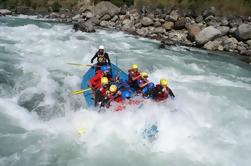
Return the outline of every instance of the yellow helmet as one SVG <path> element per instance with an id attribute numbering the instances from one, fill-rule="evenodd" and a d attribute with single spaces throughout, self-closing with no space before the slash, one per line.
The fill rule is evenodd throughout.
<path id="1" fill-rule="evenodd" d="M 107 77 L 102 77 L 101 80 L 101 84 L 104 85 L 109 83 L 107 82 L 109 82 Z"/>
<path id="2" fill-rule="evenodd" d="M 168 86 L 168 80 L 166 79 L 160 79 L 160 85 L 163 86 Z"/>
<path id="3" fill-rule="evenodd" d="M 116 92 L 117 90 L 117 86 L 115 85 L 111 85 L 109 89 L 111 93 L 112 92 Z"/>
<path id="4" fill-rule="evenodd" d="M 133 64 L 132 67 L 132 69 L 138 69 L 138 65 L 137 64 Z"/>
<path id="5" fill-rule="evenodd" d="M 141 76 L 142 78 L 147 77 L 148 77 L 148 74 L 145 72 L 141 72 Z"/>

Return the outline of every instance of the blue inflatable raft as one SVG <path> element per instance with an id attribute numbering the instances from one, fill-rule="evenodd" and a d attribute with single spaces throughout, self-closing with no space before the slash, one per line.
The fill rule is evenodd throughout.
<path id="1" fill-rule="evenodd" d="M 119 76 L 119 82 L 126 82 L 128 81 L 127 74 L 115 65 L 113 63 L 111 66 L 111 71 L 110 71 L 113 78 L 116 78 L 114 77 Z M 89 88 L 89 81 L 95 74 L 95 67 L 91 67 L 84 75 L 82 79 L 81 88 L 81 89 L 85 89 Z M 86 103 L 87 106 L 89 107 L 93 107 L 94 105 L 94 95 L 93 91 L 87 91 L 83 93 Z"/>

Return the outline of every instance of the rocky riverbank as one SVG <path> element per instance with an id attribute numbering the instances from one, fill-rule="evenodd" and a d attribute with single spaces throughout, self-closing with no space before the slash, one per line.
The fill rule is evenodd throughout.
<path id="1" fill-rule="evenodd" d="M 29 9 L 17 9 L 13 12 L 6 10 L 0 10 L 0 15 L 15 14 L 27 14 L 38 15 L 43 18 L 56 19 L 61 22 L 69 22 L 74 24 L 73 28 L 76 30 L 80 30 L 86 32 L 95 32 L 95 28 L 107 28 L 126 32 L 131 34 L 153 39 L 161 40 L 160 48 L 165 48 L 172 45 L 185 45 L 183 46 L 202 48 L 211 51 L 223 51 L 235 53 L 236 56 L 240 55 L 241 59 L 251 64 L 251 16 L 247 17 L 234 16 L 228 17 L 222 17 L 216 16 L 216 10 L 213 6 L 205 10 L 201 13 L 196 13 L 190 10 L 168 9 L 148 9 L 144 8 L 140 10 L 133 8 L 122 7 L 120 8 L 107 1 L 102 1 L 94 6 L 86 5 L 81 6 L 78 10 L 72 11 L 61 9 L 59 13 L 40 11 L 33 11 Z"/>

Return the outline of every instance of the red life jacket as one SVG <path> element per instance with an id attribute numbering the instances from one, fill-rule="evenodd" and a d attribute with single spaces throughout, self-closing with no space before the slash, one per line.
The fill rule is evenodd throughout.
<path id="1" fill-rule="evenodd" d="M 101 71 L 99 69 L 96 73 L 96 75 L 90 79 L 90 84 L 91 88 L 96 89 L 100 88 L 101 86 L 101 80 L 102 76 L 103 76 Z"/>
<path id="2" fill-rule="evenodd" d="M 159 84 L 156 85 L 157 94 L 155 98 L 156 101 L 162 101 L 167 99 L 169 95 L 169 88 L 167 87 L 163 87 Z"/>
<path id="3" fill-rule="evenodd" d="M 136 77 L 140 75 L 140 74 L 137 70 L 136 73 L 133 69 L 129 69 L 128 72 L 128 80 L 129 84 L 133 84 L 132 83 L 137 81 L 138 79 L 133 81 L 132 77 Z"/>

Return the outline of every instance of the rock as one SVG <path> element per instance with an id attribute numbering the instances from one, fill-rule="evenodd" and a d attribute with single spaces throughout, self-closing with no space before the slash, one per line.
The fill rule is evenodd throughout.
<path id="1" fill-rule="evenodd" d="M 171 15 L 167 15 L 165 19 L 166 21 L 170 21 L 174 22 L 177 21 L 180 16 L 178 12 L 178 10 L 174 10 L 169 14 Z"/>
<path id="2" fill-rule="evenodd" d="M 214 16 L 215 16 L 216 10 L 216 8 L 214 7 L 210 7 L 209 9 L 205 9 L 202 13 L 202 16 L 205 18 L 211 15 Z"/>
<path id="3" fill-rule="evenodd" d="M 172 31 L 168 33 L 169 38 L 175 41 L 178 41 L 180 43 L 184 43 L 182 42 L 187 41 L 187 33 L 185 31 L 177 30 L 176 31 Z"/>
<path id="4" fill-rule="evenodd" d="M 203 18 L 200 14 L 200 16 L 196 17 L 195 21 L 197 22 L 195 23 L 199 23 L 203 22 Z"/>
<path id="5" fill-rule="evenodd" d="M 116 22 L 119 18 L 116 14 L 111 20 L 112 22 Z"/>
<path id="6" fill-rule="evenodd" d="M 174 29 L 179 30 L 184 29 L 187 22 L 186 18 L 182 17 L 180 18 L 176 21 L 174 25 Z"/>
<path id="7" fill-rule="evenodd" d="M 88 20 L 88 21 L 92 23 L 94 25 L 98 25 L 100 21 L 97 17 L 93 17 Z"/>
<path id="8" fill-rule="evenodd" d="M 153 33 L 157 33 L 164 34 L 166 32 L 164 28 L 162 27 L 158 27 L 154 29 L 153 32 Z"/>
<path id="9" fill-rule="evenodd" d="M 143 26 L 142 25 L 140 22 L 135 24 L 135 28 L 139 29 Z"/>
<path id="10" fill-rule="evenodd" d="M 247 40 L 251 39 L 251 24 L 241 24 L 238 28 L 237 32 L 236 33 L 237 37 L 241 40 Z"/>
<path id="11" fill-rule="evenodd" d="M 163 26 L 166 30 L 170 30 L 174 27 L 174 23 L 170 21 L 166 21 L 163 25 Z"/>
<path id="12" fill-rule="evenodd" d="M 222 42 L 218 40 L 214 40 L 216 41 L 210 41 L 206 43 L 203 47 L 204 48 L 208 50 L 215 51 L 216 50 L 220 50 L 218 49 Z M 223 47 L 219 48 L 222 49 L 222 48 Z"/>
<path id="13" fill-rule="evenodd" d="M 229 23 L 227 17 L 222 17 L 221 20 L 221 25 L 223 26 L 227 26 Z"/>
<path id="14" fill-rule="evenodd" d="M 242 46 L 237 46 L 237 51 L 238 49 L 239 53 L 243 55 L 244 54 L 247 52 L 247 48 Z"/>
<path id="15" fill-rule="evenodd" d="M 154 23 L 154 27 L 160 27 L 162 24 L 158 21 L 157 21 Z"/>
<path id="16" fill-rule="evenodd" d="M 119 8 L 110 2 L 106 1 L 102 1 L 100 2 L 94 7 L 94 11 L 95 15 L 99 18 L 105 15 L 105 14 L 109 14 L 112 17 L 120 13 L 120 8 Z"/>
<path id="17" fill-rule="evenodd" d="M 94 17 L 94 14 L 90 11 L 84 11 L 86 12 L 82 13 L 82 16 L 88 18 L 88 19 Z"/>
<path id="18" fill-rule="evenodd" d="M 95 32 L 95 29 L 92 22 L 88 20 L 89 21 L 83 22 L 81 22 L 77 24 L 74 24 L 73 29 L 76 31 L 81 30 L 79 31 L 86 32 L 90 32 L 88 33 L 93 32 Z"/>
<path id="19" fill-rule="evenodd" d="M 250 51 L 251 49 L 251 40 L 249 40 L 245 42 L 248 44 Z"/>
<path id="20" fill-rule="evenodd" d="M 130 19 L 126 19 L 122 21 L 123 26 L 124 25 L 128 24 L 132 24 L 132 21 Z"/>
<path id="21" fill-rule="evenodd" d="M 134 26 L 130 24 L 125 24 L 124 26 L 123 24 L 122 30 L 128 32 L 132 32 L 130 33 L 135 32 L 135 30 L 136 30 Z"/>
<path id="22" fill-rule="evenodd" d="M 111 17 L 109 14 L 105 14 L 103 17 L 102 16 L 100 20 L 103 21 L 103 20 L 108 21 L 112 18 Z"/>
<path id="23" fill-rule="evenodd" d="M 199 45 L 205 44 L 206 43 L 211 40 L 212 40 L 221 35 L 221 31 L 220 31 L 212 26 L 210 26 L 206 28 L 199 32 L 195 37 L 195 39 Z"/>
<path id="24" fill-rule="evenodd" d="M 230 19 L 229 22 L 230 27 L 237 27 L 243 23 L 242 19 L 239 17 L 234 17 Z"/>
<path id="25" fill-rule="evenodd" d="M 159 21 L 161 22 L 159 23 L 164 23 L 165 21 L 165 20 L 161 18 Z"/>
<path id="26" fill-rule="evenodd" d="M 9 10 L 5 9 L 0 9 L 0 16 L 2 15 L 6 16 L 4 15 L 11 15 L 13 13 Z"/>
<path id="27" fill-rule="evenodd" d="M 148 33 L 148 28 L 142 27 L 144 28 L 138 29 L 137 28 L 136 33 L 141 36 L 145 37 Z"/>
<path id="28" fill-rule="evenodd" d="M 54 18 L 60 18 L 60 15 L 57 13 L 54 12 L 49 15 L 49 17 L 53 19 Z"/>
<path id="29" fill-rule="evenodd" d="M 109 27 L 109 21 L 101 21 L 100 24 L 100 26 L 105 27 Z"/>
<path id="30" fill-rule="evenodd" d="M 232 27 L 229 31 L 230 34 L 236 34 L 237 28 L 238 27 Z"/>
<path id="31" fill-rule="evenodd" d="M 143 17 L 141 21 L 141 24 L 144 26 L 148 26 L 153 25 L 153 20 L 151 18 L 147 17 Z"/>
<path id="32" fill-rule="evenodd" d="M 78 14 L 73 17 L 72 18 L 73 21 L 76 21 L 80 19 L 81 18 L 80 14 Z"/>
<path id="33" fill-rule="evenodd" d="M 226 37 L 224 41 L 223 42 L 224 50 L 232 52 L 237 48 L 238 40 L 232 37 L 230 38 Z"/>
<path id="34" fill-rule="evenodd" d="M 196 40 L 195 39 L 195 36 L 201 31 L 200 27 L 197 25 L 191 25 L 190 27 L 189 25 L 188 32 L 188 39 L 192 41 Z"/>
<path id="35" fill-rule="evenodd" d="M 15 13 L 18 14 L 27 14 L 29 12 L 30 8 L 22 6 L 17 6 L 19 7 L 16 7 Z"/>
<path id="36" fill-rule="evenodd" d="M 228 34 L 228 33 L 230 29 L 228 26 L 220 26 L 216 28 L 221 31 L 221 35 L 223 36 L 227 34 Z"/>

